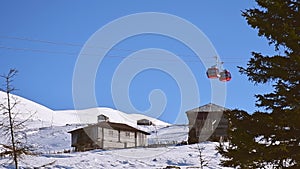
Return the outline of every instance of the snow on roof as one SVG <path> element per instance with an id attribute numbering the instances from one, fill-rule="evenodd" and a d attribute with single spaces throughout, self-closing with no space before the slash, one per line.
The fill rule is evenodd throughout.
<path id="1" fill-rule="evenodd" d="M 162 121 L 155 118 L 146 116 L 147 115 L 139 114 L 128 114 L 130 117 L 136 121 L 144 119 L 146 119 L 150 121 L 157 126 L 168 126 L 171 124 Z"/>
<path id="2" fill-rule="evenodd" d="M 99 123 L 87 126 L 82 128 L 78 128 L 74 130 L 68 132 L 68 133 L 72 133 L 80 130 L 84 130 L 83 129 L 92 127 L 97 126 L 105 128 L 109 128 L 119 130 L 126 131 L 130 131 L 143 133 L 147 135 L 150 135 L 150 133 L 143 131 L 133 127 L 126 124 L 119 123 L 107 122 L 101 122 Z"/>
<path id="3" fill-rule="evenodd" d="M 137 121 L 141 119 L 146 119 L 151 121 L 154 125 L 159 126 L 166 126 L 170 125 L 170 124 L 157 119 L 140 114 L 128 114 L 111 108 L 103 107 L 97 107 L 99 108 L 94 108 L 82 110 L 72 110 L 60 111 L 56 111 L 57 114 L 67 114 L 67 113 L 76 115 L 78 118 L 73 121 L 68 121 L 73 124 L 75 123 L 88 124 L 94 124 L 98 122 L 97 119 L 98 121 L 97 117 L 100 115 L 103 115 L 109 118 L 109 122 L 121 123 L 126 124 L 133 127 L 138 128 L 137 125 Z M 56 121 L 60 119 L 55 119 L 55 121 Z"/>

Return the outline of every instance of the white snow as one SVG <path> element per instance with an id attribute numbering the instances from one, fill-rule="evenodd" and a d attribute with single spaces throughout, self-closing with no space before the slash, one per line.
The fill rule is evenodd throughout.
<path id="1" fill-rule="evenodd" d="M 70 134 L 66 132 L 73 128 L 80 127 L 79 125 L 70 125 L 68 126 L 55 126 L 36 129 L 30 129 L 26 130 L 28 137 L 28 144 L 33 145 L 37 152 L 42 154 L 35 156 L 24 156 L 21 161 L 20 165 L 24 168 L 42 168 L 41 165 L 50 164 L 43 168 L 58 168 L 62 169 L 75 168 L 126 168 L 163 168 L 169 166 L 178 166 L 182 168 L 199 167 L 199 152 L 198 147 L 205 149 L 202 151 L 203 159 L 208 162 L 208 167 L 205 168 L 215 169 L 226 168 L 224 167 L 220 167 L 219 163 L 222 158 L 220 154 L 215 149 L 218 143 L 212 142 L 204 142 L 199 144 L 179 146 L 169 146 L 154 148 L 138 148 L 109 150 L 96 150 L 85 152 L 59 153 L 71 149 L 70 144 L 71 139 Z M 150 136 L 149 140 L 158 138 L 162 142 L 183 141 L 181 140 L 187 138 L 187 127 L 184 125 L 171 125 L 171 126 L 158 129 L 157 132 L 152 132 Z M 6 163 L 7 159 L 6 158 L 0 159 L 0 168 L 9 168 Z"/>
<path id="2" fill-rule="evenodd" d="M 143 119 L 147 119 L 151 121 L 157 126 L 162 126 L 164 127 L 170 125 L 170 124 L 157 119 L 140 114 L 128 114 L 120 111 L 105 107 L 100 107 L 98 108 L 94 108 L 82 110 L 69 110 L 55 111 L 54 121 L 56 122 L 68 124 L 90 124 L 97 123 L 97 116 L 101 115 L 101 114 L 106 116 L 108 117 L 110 122 L 114 122 L 127 124 L 134 127 L 138 127 L 137 124 L 137 120 Z M 66 114 L 69 117 L 65 117 Z M 67 121 L 65 120 L 68 119 Z"/>
<path id="3" fill-rule="evenodd" d="M 142 119 L 147 119 L 151 121 L 158 126 L 166 126 L 171 124 L 166 123 L 162 121 L 145 115 L 137 114 L 129 114 L 110 108 L 103 107 L 86 109 L 82 110 L 65 110 L 55 111 L 48 108 L 39 104 L 24 98 L 11 94 L 12 98 L 16 99 L 19 103 L 15 106 L 14 112 L 17 112 L 20 119 L 26 119 L 30 116 L 30 121 L 34 121 L 34 125 L 29 125 L 27 126 L 36 127 L 59 126 L 63 126 L 69 124 L 89 124 L 96 123 L 98 115 L 102 114 L 108 117 L 111 122 L 124 123 L 134 127 L 137 127 L 136 121 Z M 6 93 L 0 91 L 0 100 L 4 102 L 6 97 L 7 99 Z"/>
<path id="4" fill-rule="evenodd" d="M 104 169 L 113 168 L 163 168 L 169 166 L 178 166 L 182 168 L 195 167 L 199 167 L 199 154 L 198 145 L 194 144 L 195 145 L 175 146 L 156 148 L 145 148 L 127 149 L 111 150 L 107 151 L 101 150 L 97 150 L 85 152 L 68 153 L 60 154 L 45 154 L 37 156 L 27 156 L 23 158 L 20 164 L 22 168 L 38 168 L 44 166 L 42 165 L 49 164 L 44 168 L 61 168 L 65 169 L 74 168 L 84 168 L 82 169 L 91 168 L 106 168 Z M 202 151 L 203 159 L 208 162 L 208 167 L 204 167 L 207 168 L 215 169 L 226 168 L 218 166 L 221 158 L 222 158 L 215 149 L 217 143 L 209 142 L 199 144 L 199 147 L 203 147 L 205 149 Z M 4 161 L 4 159 L 0 159 L 0 163 Z"/>
<path id="5" fill-rule="evenodd" d="M 20 162 L 21 168 L 57 168 L 61 169 L 80 168 L 163 168 L 167 166 L 179 166 L 182 168 L 195 167 L 199 167 L 199 156 L 198 145 L 171 146 L 170 143 L 179 143 L 187 140 L 188 128 L 186 125 L 171 125 L 154 118 L 138 114 L 127 114 L 120 111 L 109 108 L 95 108 L 77 111 L 73 110 L 54 111 L 46 107 L 21 97 L 13 95 L 21 102 L 16 108 L 23 119 L 28 117 L 28 112 L 36 112 L 32 118 L 28 121 L 27 126 L 22 132 L 27 133 L 27 144 L 33 146 L 35 152 L 39 154 L 35 156 L 24 156 Z M 113 150 L 96 150 L 85 152 L 81 152 L 61 153 L 66 150 L 73 150 L 70 146 L 71 142 L 71 135 L 67 132 L 76 128 L 84 126 L 87 123 L 96 123 L 98 114 L 106 115 L 113 122 L 119 122 L 134 126 L 151 133 L 148 140 L 150 144 L 167 144 L 170 146 L 155 148 L 137 148 Z M 215 146 L 219 143 L 209 142 L 199 143 L 199 146 L 205 148 L 202 153 L 204 159 L 209 163 L 207 168 L 214 169 L 223 168 L 219 165 L 221 157 L 215 149 Z M 136 121 L 140 119 L 147 119 L 153 122 L 156 126 L 137 126 Z M 7 157 L 0 159 L 0 168 L 14 168 L 7 161 Z M 0 99 L 6 97 L 4 92 L 0 92 Z"/>
<path id="6" fill-rule="evenodd" d="M 157 130 L 153 130 L 148 138 L 149 138 L 148 140 L 149 144 L 178 144 L 184 141 L 187 141 L 188 137 L 188 132 L 189 130 L 187 125 L 171 125 L 159 129 Z"/>
<path id="7" fill-rule="evenodd" d="M 11 104 L 12 104 L 16 101 L 19 103 L 14 107 L 13 111 L 16 113 L 18 113 L 18 118 L 23 119 L 27 119 L 30 117 L 31 120 L 35 121 L 35 126 L 29 125 L 32 127 L 42 126 L 45 125 L 47 126 L 52 123 L 54 114 L 54 111 L 44 106 L 27 99 L 11 94 Z M 1 103 L 7 103 L 6 100 L 7 96 L 5 92 L 0 91 L 0 99 Z M 2 114 L 3 110 L 1 111 L 0 109 L 0 114 Z M 56 125 L 60 125 L 58 124 L 53 124 Z"/>

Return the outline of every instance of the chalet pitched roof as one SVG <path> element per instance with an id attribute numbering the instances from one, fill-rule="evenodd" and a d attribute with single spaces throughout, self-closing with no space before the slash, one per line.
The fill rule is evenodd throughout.
<path id="1" fill-rule="evenodd" d="M 133 127 L 126 124 L 121 123 L 107 122 L 99 122 L 99 123 L 91 125 L 81 128 L 76 129 L 68 132 L 69 133 L 71 133 L 86 129 L 87 128 L 96 127 L 96 126 L 104 128 L 113 129 L 123 131 L 127 131 L 138 132 L 148 135 L 150 135 L 150 133 L 143 131 Z"/>
<path id="2" fill-rule="evenodd" d="M 205 105 L 204 105 L 197 108 L 192 109 L 187 111 L 186 113 L 190 113 L 205 112 L 223 112 L 227 110 L 230 110 L 226 108 L 215 104 L 214 103 L 210 103 Z"/>

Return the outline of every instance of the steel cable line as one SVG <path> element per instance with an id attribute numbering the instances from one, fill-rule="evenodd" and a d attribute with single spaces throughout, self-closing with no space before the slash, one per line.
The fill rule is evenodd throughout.
<path id="1" fill-rule="evenodd" d="M 8 39 L 24 41 L 36 42 L 62 46 L 69 46 L 78 47 L 82 47 L 85 45 L 80 44 L 64 42 L 57 42 L 53 41 L 43 40 L 29 38 L 10 36 L 6 36 L 0 35 L 0 38 L 4 39 Z M 25 48 L 21 49 L 14 48 L 17 50 L 29 50 L 37 52 L 43 52 L 57 54 L 55 53 L 60 54 L 77 55 L 77 53 L 64 52 L 50 51 L 43 50 L 37 49 L 29 49 L 31 48 L 23 49 Z M 84 46 L 90 48 L 111 49 L 109 50 L 112 51 L 121 51 L 132 52 L 136 52 L 140 50 L 129 49 L 119 48 L 112 48 L 97 46 Z M 197 55 L 185 54 L 177 54 L 177 56 L 188 57 L 198 57 Z M 227 58 L 225 59 L 242 60 L 242 58 L 232 57 L 231 58 Z M 15 47 L 9 47 L 1 46 L 0 48 L 1 48 L 11 49 Z M 230 63 L 241 63 L 237 61 L 233 62 Z M 93 55 L 91 54 L 83 54 L 86 55 Z M 213 58 L 211 57 L 207 57 L 208 59 Z M 150 52 L 149 54 L 151 54 Z M 228 63 L 227 61 L 226 63 Z"/>
<path id="2" fill-rule="evenodd" d="M 60 54 L 65 55 L 76 56 L 79 54 L 75 52 L 53 51 L 51 50 L 36 49 L 28 48 L 21 48 L 4 46 L 0 45 L 0 49 L 3 49 L 15 51 L 32 52 L 37 53 L 54 54 Z M 178 62 L 178 59 L 164 59 L 162 54 L 162 59 L 158 60 L 156 59 L 146 58 L 144 57 L 136 58 L 136 60 L 141 60 L 158 61 L 165 61 L 169 62 L 176 61 Z M 114 55 L 105 55 L 105 57 L 114 58 L 119 58 L 124 59 L 128 56 Z M 198 63 L 200 62 L 200 58 L 199 60 L 187 60 L 183 58 L 181 58 L 184 62 Z M 98 54 L 94 54 L 90 53 L 91 54 L 86 53 L 82 53 L 81 55 L 86 56 L 95 56 Z M 240 61 L 224 61 L 227 63 L 243 63 Z M 214 60 L 207 58 L 206 60 L 212 63 L 214 63 Z M 194 59 L 199 59 L 197 58 L 196 58 Z M 210 60 L 212 61 L 209 61 Z"/>

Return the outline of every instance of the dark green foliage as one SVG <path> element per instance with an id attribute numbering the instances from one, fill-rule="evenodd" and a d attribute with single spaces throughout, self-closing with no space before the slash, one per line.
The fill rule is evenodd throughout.
<path id="1" fill-rule="evenodd" d="M 219 151 L 227 160 L 222 161 L 223 166 L 233 167 L 238 168 L 236 167 L 245 168 L 259 168 L 261 159 L 261 151 L 262 145 L 257 142 L 254 136 L 258 134 L 253 130 L 253 126 L 256 123 L 252 116 L 251 116 L 244 111 L 238 110 L 232 110 L 225 113 L 229 121 L 228 136 L 230 143 L 228 148 L 221 144 L 217 148 Z"/>
<path id="2" fill-rule="evenodd" d="M 256 0 L 259 7 L 251 9 L 244 11 L 242 15 L 245 17 L 249 25 L 253 28 L 258 29 L 258 35 L 266 37 L 269 41 L 270 44 L 274 44 L 277 50 L 281 46 L 294 51 L 299 48 L 299 44 L 296 43 L 300 41 L 299 32 L 300 26 L 299 19 L 300 21 L 299 6 L 300 2 L 297 0 Z"/>
<path id="3" fill-rule="evenodd" d="M 230 142 L 229 147 L 219 146 L 218 151 L 228 159 L 221 163 L 226 166 L 245 168 L 262 168 L 267 165 L 273 168 L 300 168 L 300 14 L 299 10 L 300 0 L 256 0 L 258 7 L 243 11 L 242 16 L 244 16 L 250 26 L 258 30 L 258 35 L 267 38 L 270 45 L 274 45 L 276 54 L 272 56 L 264 55 L 258 52 L 252 52 L 253 57 L 249 61 L 246 68 L 239 67 L 241 73 L 247 75 L 248 79 L 255 84 L 259 84 L 272 83 L 274 89 L 271 93 L 259 94 L 256 95 L 258 107 L 265 108 L 265 112 L 257 112 L 251 115 L 239 110 L 234 110 L 227 113 L 230 122 L 229 137 Z"/>
<path id="4" fill-rule="evenodd" d="M 227 159 L 222 161 L 223 166 L 239 168 L 262 168 L 267 165 L 272 166 L 272 168 L 283 168 L 288 166 L 292 167 L 296 167 L 299 162 L 300 153 L 299 138 L 300 135 L 299 130 L 293 132 L 292 127 L 287 127 L 286 123 L 283 123 L 284 120 L 278 120 L 278 117 L 273 114 L 257 112 L 250 116 L 247 112 L 240 110 L 233 110 L 225 113 L 229 121 L 228 138 L 230 142 L 228 147 L 221 144 L 216 149 Z M 290 117 L 296 117 L 294 124 L 297 124 L 296 120 L 300 120 L 298 116 L 296 114 Z"/>

